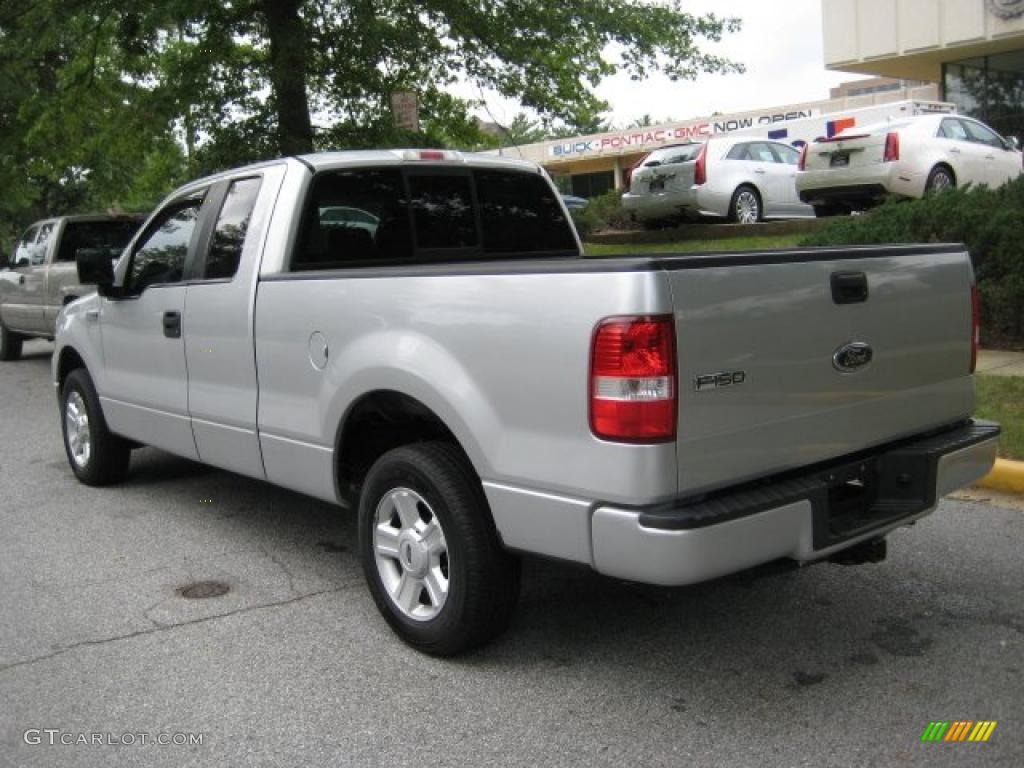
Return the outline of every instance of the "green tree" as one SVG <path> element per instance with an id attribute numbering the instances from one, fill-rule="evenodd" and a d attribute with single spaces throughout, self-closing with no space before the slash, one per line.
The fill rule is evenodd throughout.
<path id="1" fill-rule="evenodd" d="M 95 4 L 87 11 L 85 2 L 4 2 L 0 4 L 0 180 L 4 193 L 0 198 L 0 233 L 7 242 L 32 219 L 73 211 L 100 210 L 110 206 L 146 209 L 183 177 L 182 152 L 167 132 L 172 114 L 145 83 L 125 75 L 139 68 L 132 55 L 115 44 L 118 16 L 112 5 Z M 156 173 L 164 180 L 158 190 L 153 183 Z"/>
<path id="2" fill-rule="evenodd" d="M 531 118 L 524 112 L 520 112 L 505 126 L 498 126 L 501 133 L 501 143 L 505 146 L 515 146 L 543 141 L 546 137 L 546 133 L 540 121 Z"/>
<path id="3" fill-rule="evenodd" d="M 192 128 L 213 139 L 264 149 L 251 135 L 273 136 L 275 148 L 283 155 L 317 148 L 408 143 L 410 137 L 434 144 L 472 133 L 468 102 L 450 97 L 451 86 L 464 81 L 516 100 L 539 115 L 547 127 L 558 126 L 569 132 L 591 132 L 608 128 L 599 115 L 608 108 L 593 91 L 604 78 L 622 69 L 638 80 L 657 70 L 673 79 L 692 78 L 702 72 L 738 71 L 739 65 L 702 51 L 700 46 L 738 28 L 738 20 L 688 14 L 679 0 L 653 4 L 630 0 L 581 0 L 555 5 L 535 0 L 501 0 L 487 4 L 462 0 L 241 0 L 215 6 L 199 0 L 130 0 L 125 14 L 136 40 L 144 40 L 152 54 L 153 69 L 147 74 L 209 115 L 219 115 L 216 125 L 194 122 Z M 391 92 L 410 89 L 420 94 L 422 132 L 411 136 L 394 127 L 388 106 Z M 174 51 L 180 64 L 173 67 L 167 52 Z M 203 56 L 189 55 L 187 46 L 203 52 Z M 170 23 L 180 36 L 166 34 Z M 233 140 L 222 133 L 226 128 L 236 134 Z"/>
<path id="4" fill-rule="evenodd" d="M 581 133 L 608 129 L 595 88 L 606 77 L 622 69 L 638 80 L 657 70 L 675 79 L 740 70 L 739 66 L 700 48 L 738 28 L 738 20 L 688 14 L 679 0 L 579 0 L 558 5 L 532 0 L 423 0 L 234 0 L 229 3 L 181 0 L 0 0 L 0 183 L 5 184 L 0 216 L 6 221 L 116 203 L 153 204 L 164 175 L 169 189 L 180 178 L 273 156 L 329 148 L 412 145 L 476 147 L 488 143 L 471 114 L 472 102 L 451 95 L 453 84 L 468 83 L 516 100 L 538 117 L 547 132 Z M 390 110 L 390 95 L 397 90 L 415 90 L 420 101 L 420 130 L 414 133 L 396 128 Z"/>

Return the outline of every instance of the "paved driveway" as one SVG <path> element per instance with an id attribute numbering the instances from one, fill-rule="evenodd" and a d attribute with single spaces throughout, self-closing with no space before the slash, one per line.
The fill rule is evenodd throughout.
<path id="1" fill-rule="evenodd" d="M 483 651 L 452 661 L 434 660 L 407 649 L 391 635 L 363 587 L 350 516 L 323 503 L 146 449 L 135 454 L 131 479 L 121 487 L 99 490 L 77 485 L 65 464 L 48 372 L 49 344 L 34 342 L 24 361 L 0 366 L 0 766 L 483 766 L 487 765 L 676 766 L 1024 766 L 1024 514 L 975 502 L 944 502 L 933 516 L 891 537 L 889 559 L 881 565 L 846 568 L 830 565 L 759 578 L 745 575 L 687 589 L 667 590 L 625 584 L 566 566 L 531 560 L 526 565 L 523 599 L 510 633 Z M 921 732 L 934 720 L 997 720 L 988 743 L 920 743 Z M 226 582 L 232 589 L 223 597 L 186 601 L 175 590 L 203 578 Z M 202 745 L 145 745 L 163 734 L 164 740 L 202 739 Z"/>

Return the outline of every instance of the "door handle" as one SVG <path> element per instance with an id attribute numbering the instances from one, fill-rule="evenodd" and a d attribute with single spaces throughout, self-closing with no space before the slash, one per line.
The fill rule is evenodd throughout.
<path id="1" fill-rule="evenodd" d="M 993 155 L 989 155 L 984 159 L 989 160 L 995 160 L 995 156 Z"/>
<path id="2" fill-rule="evenodd" d="M 163 329 L 165 337 L 172 338 L 181 338 L 181 314 L 177 311 L 166 311 L 163 316 Z"/>
<path id="3" fill-rule="evenodd" d="M 862 272 L 835 272 L 830 275 L 831 290 L 834 303 L 841 305 L 866 302 L 868 298 L 869 292 L 866 274 Z"/>
<path id="4" fill-rule="evenodd" d="M 87 320 L 93 322 L 98 321 L 100 315 L 99 310 L 94 309 L 92 310 L 87 310 L 84 315 Z"/>
<path id="5" fill-rule="evenodd" d="M 961 150 L 958 148 L 953 147 L 949 150 L 951 154 L 960 154 Z"/>
<path id="6" fill-rule="evenodd" d="M 763 168 L 758 168 L 754 170 L 756 174 L 761 175 L 765 174 L 766 172 Z"/>

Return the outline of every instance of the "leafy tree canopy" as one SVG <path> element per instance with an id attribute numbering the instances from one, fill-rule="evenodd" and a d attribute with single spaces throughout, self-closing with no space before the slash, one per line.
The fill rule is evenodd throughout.
<path id="1" fill-rule="evenodd" d="M 537 116 L 549 134 L 556 125 L 566 132 L 602 130 L 605 105 L 593 91 L 604 78 L 623 69 L 638 81 L 657 71 L 677 80 L 741 69 L 738 65 L 701 48 L 738 28 L 738 20 L 689 14 L 680 0 L 576 0 L 566 4 L 533 0 L 496 0 L 484 3 L 465 0 L 223 0 L 0 0 L 0 181 L 6 191 L 0 204 L 0 227 L 18 218 L 112 204 L 149 206 L 182 178 L 258 159 L 319 149 L 395 145 L 485 146 L 491 143 L 470 115 L 474 102 L 452 96 L 453 85 L 466 82 L 517 101 Z M 419 94 L 420 128 L 416 134 L 396 128 L 390 110 L 390 95 L 401 89 Z"/>

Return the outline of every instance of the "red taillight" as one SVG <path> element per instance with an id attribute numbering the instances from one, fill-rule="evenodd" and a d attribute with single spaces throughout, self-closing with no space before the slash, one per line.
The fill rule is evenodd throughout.
<path id="1" fill-rule="evenodd" d="M 444 151 L 430 150 L 423 150 L 419 152 L 419 159 L 424 160 L 436 161 L 445 159 L 445 155 Z"/>
<path id="2" fill-rule="evenodd" d="M 980 346 L 980 327 L 981 323 L 980 312 L 980 296 L 978 288 L 975 283 L 971 288 L 971 316 L 972 320 L 971 337 L 971 355 L 969 372 L 973 374 L 976 369 L 979 348 Z"/>
<path id="3" fill-rule="evenodd" d="M 886 135 L 886 139 L 884 151 L 883 162 L 893 162 L 899 160 L 899 134 L 895 132 L 891 132 Z"/>
<path id="4" fill-rule="evenodd" d="M 806 169 L 806 163 L 808 151 L 808 144 L 804 144 L 801 150 L 798 166 L 798 170 L 803 171 Z"/>
<path id="5" fill-rule="evenodd" d="M 660 442 L 674 440 L 676 432 L 677 394 L 674 320 L 672 315 L 610 318 L 602 321 L 595 331 L 591 350 L 590 423 L 592 432 L 599 438 L 627 442 Z"/>
<path id="6" fill-rule="evenodd" d="M 705 143 L 701 148 L 696 158 L 695 164 L 694 185 L 702 185 L 706 183 L 707 179 L 706 157 L 707 153 L 707 144 Z"/>

